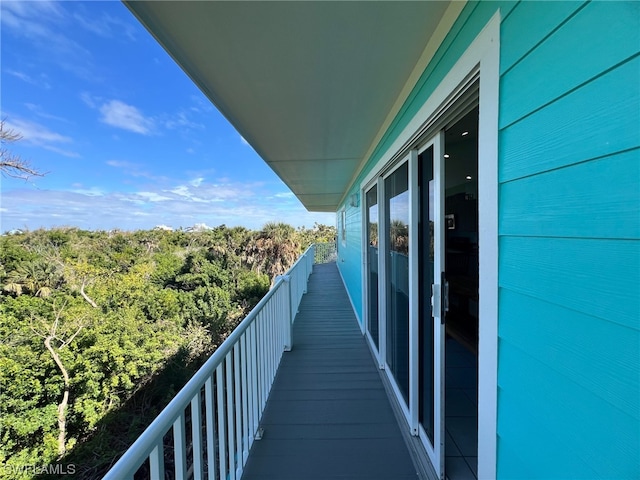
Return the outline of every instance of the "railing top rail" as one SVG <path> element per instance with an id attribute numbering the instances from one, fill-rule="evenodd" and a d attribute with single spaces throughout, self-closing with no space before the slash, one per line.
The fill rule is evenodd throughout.
<path id="1" fill-rule="evenodd" d="M 180 416 L 191 400 L 200 390 L 206 381 L 215 371 L 217 367 L 231 350 L 257 316 L 264 306 L 277 291 L 285 280 L 281 275 L 276 280 L 275 284 L 207 360 L 138 438 L 109 471 L 104 479 L 120 479 L 132 476 L 140 465 L 140 458 L 147 458 L 158 442 L 171 427 L 176 418 Z M 311 245 L 298 259 L 291 268 L 287 270 L 286 275 L 293 271 L 303 259 L 315 246 Z"/>
<path id="2" fill-rule="evenodd" d="M 297 266 L 300 262 L 302 262 L 305 257 L 307 254 L 315 249 L 315 244 L 311 244 L 298 258 L 294 263 L 287 271 L 285 274 L 286 275 L 293 271 Z"/>

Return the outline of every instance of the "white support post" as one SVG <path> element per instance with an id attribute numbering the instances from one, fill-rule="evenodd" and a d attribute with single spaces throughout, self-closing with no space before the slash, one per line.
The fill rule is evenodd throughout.
<path id="1" fill-rule="evenodd" d="M 291 351 L 293 345 L 292 336 L 293 314 L 291 304 L 292 299 L 291 294 L 291 275 L 282 275 L 277 277 L 278 279 L 282 278 L 283 282 L 282 287 L 284 289 L 285 297 L 285 309 L 284 316 L 285 328 L 284 330 L 285 334 L 284 351 Z"/>

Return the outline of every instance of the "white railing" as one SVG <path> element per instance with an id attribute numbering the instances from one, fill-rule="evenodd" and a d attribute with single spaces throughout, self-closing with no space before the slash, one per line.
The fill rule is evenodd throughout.
<path id="1" fill-rule="evenodd" d="M 166 472 L 177 480 L 187 479 L 232 480 L 240 479 L 253 441 L 261 437 L 260 421 L 283 352 L 292 348 L 292 324 L 313 267 L 315 250 L 313 244 L 285 274 L 277 278 L 276 283 L 254 308 L 110 470 L 104 478 L 111 480 L 133 479 L 135 474 L 155 480 L 163 480 Z"/>
<path id="2" fill-rule="evenodd" d="M 336 242 L 332 242 L 328 243 L 315 243 L 315 264 L 323 263 L 327 263 L 336 261 L 337 257 Z"/>

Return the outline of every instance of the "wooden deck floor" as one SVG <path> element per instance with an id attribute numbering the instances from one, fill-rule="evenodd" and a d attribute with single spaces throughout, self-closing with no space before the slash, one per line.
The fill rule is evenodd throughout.
<path id="1" fill-rule="evenodd" d="M 320 480 L 341 479 L 402 480 L 419 478 L 386 394 L 379 374 L 360 330 L 335 264 L 314 265 L 307 292 L 303 299 L 294 326 L 294 346 L 292 351 L 284 354 L 261 424 L 264 429 L 263 439 L 254 443 L 241 480 Z"/>

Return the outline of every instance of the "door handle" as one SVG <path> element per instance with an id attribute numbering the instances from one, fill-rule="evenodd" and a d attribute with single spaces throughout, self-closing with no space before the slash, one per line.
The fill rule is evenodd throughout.
<path id="1" fill-rule="evenodd" d="M 431 307 L 432 315 L 435 319 L 436 316 L 441 314 L 441 298 L 440 291 L 441 293 L 440 285 L 436 284 L 431 284 Z"/>
<path id="2" fill-rule="evenodd" d="M 445 323 L 446 314 L 449 310 L 449 283 L 446 279 L 445 272 L 441 272 L 441 285 L 442 285 L 441 289 L 440 314 L 441 324 Z"/>

